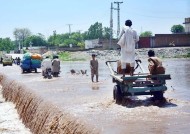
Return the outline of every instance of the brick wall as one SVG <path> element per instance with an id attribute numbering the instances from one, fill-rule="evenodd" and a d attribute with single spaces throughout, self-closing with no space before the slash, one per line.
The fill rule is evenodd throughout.
<path id="1" fill-rule="evenodd" d="M 140 37 L 139 40 L 138 44 L 138 48 L 150 48 L 151 47 L 150 42 L 151 44 L 150 39 L 150 37 Z"/>
<path id="2" fill-rule="evenodd" d="M 163 47 L 178 46 L 190 46 L 190 34 L 155 34 L 155 42 L 154 47 Z"/>

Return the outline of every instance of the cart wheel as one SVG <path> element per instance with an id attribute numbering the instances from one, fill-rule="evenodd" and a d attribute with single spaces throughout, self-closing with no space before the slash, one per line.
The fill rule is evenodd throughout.
<path id="1" fill-rule="evenodd" d="M 35 73 L 37 73 L 37 68 L 35 68 Z"/>
<path id="2" fill-rule="evenodd" d="M 156 91 L 155 93 L 154 91 L 153 97 L 154 95 L 154 100 L 163 100 L 164 99 L 163 95 L 163 91 Z"/>
<path id="3" fill-rule="evenodd" d="M 122 96 L 123 98 L 120 87 L 117 85 L 115 85 L 113 91 L 113 97 L 116 101 L 117 104 L 121 104 L 122 100 Z"/>

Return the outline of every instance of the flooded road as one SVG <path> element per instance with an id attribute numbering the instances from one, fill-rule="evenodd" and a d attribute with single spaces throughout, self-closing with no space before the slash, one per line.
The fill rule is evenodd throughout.
<path id="1" fill-rule="evenodd" d="M 30 90 L 41 97 L 48 102 L 50 102 L 62 110 L 68 112 L 77 118 L 79 118 L 85 122 L 95 130 L 98 130 L 99 133 L 110 134 L 140 133 L 169 134 L 180 134 L 178 133 L 188 134 L 190 130 L 190 70 L 190 59 L 164 59 L 163 63 L 166 68 L 166 73 L 171 75 L 172 79 L 167 81 L 167 85 L 168 89 L 164 95 L 168 102 L 161 107 L 156 106 L 148 99 L 152 96 L 142 96 L 138 97 L 129 105 L 117 105 L 113 100 L 113 89 L 114 83 L 112 83 L 112 79 L 109 75 L 109 70 L 103 61 L 99 63 L 99 83 L 92 83 L 90 76 L 89 62 L 66 62 L 62 63 L 60 77 L 51 79 L 43 79 L 40 73 L 35 73 L 21 74 L 20 68 L 14 64 L 13 68 L 9 66 L 5 67 L 0 66 L 0 72 L 5 74 L 12 79 L 14 79 L 25 85 L 27 90 Z M 78 71 L 87 69 L 87 75 L 77 74 L 71 76 L 70 70 L 73 69 Z M 147 70 L 147 61 L 143 61 L 144 68 Z"/>

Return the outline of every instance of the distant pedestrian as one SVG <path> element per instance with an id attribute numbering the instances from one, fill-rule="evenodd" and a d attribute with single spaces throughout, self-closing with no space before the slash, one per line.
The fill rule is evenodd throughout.
<path id="1" fill-rule="evenodd" d="M 60 61 L 58 56 L 56 55 L 53 56 L 52 65 L 52 73 L 54 77 L 58 77 L 58 75 L 60 72 Z"/>
<path id="2" fill-rule="evenodd" d="M 98 61 L 95 57 L 97 56 L 94 54 L 92 54 L 92 60 L 90 61 L 91 75 L 91 79 L 93 83 L 94 81 L 94 75 L 96 75 L 96 82 L 98 82 Z"/>
<path id="3" fill-rule="evenodd" d="M 15 63 L 16 65 L 17 63 L 17 56 L 14 61 Z"/>
<path id="4" fill-rule="evenodd" d="M 130 64 L 130 74 L 132 77 L 134 72 L 135 58 L 135 46 L 136 44 L 139 40 L 139 36 L 138 36 L 136 31 L 131 28 L 132 24 L 132 21 L 130 20 L 126 20 L 125 22 L 125 26 L 123 27 L 121 32 L 119 36 L 119 40 L 117 44 L 120 45 L 121 49 L 121 66 L 123 73 L 123 77 L 125 77 L 125 71 L 127 62 L 128 63 Z"/>
<path id="5" fill-rule="evenodd" d="M 3 59 L 1 56 L 0 62 L 2 63 Z"/>
<path id="6" fill-rule="evenodd" d="M 19 56 L 17 59 L 17 65 L 20 65 L 20 62 L 21 60 Z"/>

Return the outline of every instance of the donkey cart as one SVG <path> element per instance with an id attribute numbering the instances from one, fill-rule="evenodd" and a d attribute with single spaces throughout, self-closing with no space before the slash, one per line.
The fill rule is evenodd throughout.
<path id="1" fill-rule="evenodd" d="M 113 80 L 113 83 L 117 83 L 116 84 L 113 89 L 113 97 L 116 101 L 117 105 L 121 103 L 123 98 L 126 97 L 130 96 L 147 95 L 153 95 L 153 98 L 156 100 L 162 100 L 164 99 L 163 95 L 164 93 L 167 89 L 166 84 L 166 80 L 172 79 L 171 78 L 169 74 L 164 74 L 152 75 L 143 72 L 143 69 L 140 63 L 140 60 L 136 60 L 137 67 L 140 67 L 142 71 L 142 73 L 134 74 L 133 76 L 127 75 L 126 74 L 124 78 L 122 78 L 122 74 L 120 74 L 112 68 L 112 67 L 111 63 L 116 62 L 118 61 L 107 61 L 106 64 L 108 67 L 111 73 L 112 74 L 110 74 Z"/>

